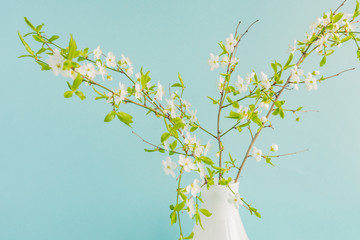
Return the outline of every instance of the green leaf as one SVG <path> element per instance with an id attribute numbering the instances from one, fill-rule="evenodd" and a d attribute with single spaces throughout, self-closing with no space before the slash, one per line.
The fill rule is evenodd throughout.
<path id="1" fill-rule="evenodd" d="M 188 236 L 183 239 L 193 239 L 194 233 L 192 231 L 191 234 Z"/>
<path id="2" fill-rule="evenodd" d="M 210 158 L 205 156 L 202 156 L 198 158 L 204 163 L 208 165 L 213 165 L 214 163 Z"/>
<path id="3" fill-rule="evenodd" d="M 81 84 L 83 80 L 80 74 L 78 74 L 73 83 L 71 89 L 74 90 L 78 89 L 78 88 Z"/>
<path id="4" fill-rule="evenodd" d="M 170 86 L 173 87 L 181 87 L 182 89 L 182 85 L 180 83 L 176 83 Z"/>
<path id="5" fill-rule="evenodd" d="M 347 36 L 345 37 L 339 42 L 343 43 L 353 38 L 351 36 Z"/>
<path id="6" fill-rule="evenodd" d="M 171 224 L 172 225 L 177 222 L 177 216 L 175 211 L 170 214 Z"/>
<path id="7" fill-rule="evenodd" d="M 336 23 L 337 22 L 342 18 L 344 14 L 343 13 L 339 13 L 334 16 L 333 17 L 333 23 Z"/>
<path id="8" fill-rule="evenodd" d="M 71 60 L 76 57 L 76 53 L 77 47 L 75 40 L 74 40 L 72 35 L 70 33 L 69 49 L 68 57 L 67 59 Z"/>
<path id="9" fill-rule="evenodd" d="M 283 109 L 281 108 L 279 108 L 279 113 L 281 118 L 284 119 L 285 115 Z"/>
<path id="10" fill-rule="evenodd" d="M 213 214 L 208 211 L 209 210 L 203 209 L 199 209 L 200 212 L 206 216 L 209 217 Z"/>
<path id="11" fill-rule="evenodd" d="M 44 43 L 45 41 L 45 40 L 37 35 L 33 35 L 33 38 L 37 41 L 41 43 Z"/>
<path id="12" fill-rule="evenodd" d="M 252 119 L 252 121 L 261 127 L 262 125 L 263 127 L 263 125 L 259 117 L 255 115 Z"/>
<path id="13" fill-rule="evenodd" d="M 22 55 L 17 58 L 20 58 L 29 57 L 34 58 L 34 56 L 30 55 Z"/>
<path id="14" fill-rule="evenodd" d="M 38 55 L 46 51 L 48 49 L 44 48 L 40 48 L 42 49 L 38 49 L 40 50 L 36 52 L 36 55 Z"/>
<path id="15" fill-rule="evenodd" d="M 60 38 L 58 37 L 60 36 L 54 35 L 47 41 L 52 42 L 56 40 Z"/>
<path id="16" fill-rule="evenodd" d="M 232 111 L 231 110 L 229 116 L 228 116 L 225 118 L 238 119 L 239 120 L 243 118 L 244 117 L 241 113 L 237 113 Z"/>
<path id="17" fill-rule="evenodd" d="M 112 111 L 106 115 L 105 119 L 104 117 L 104 122 L 108 122 L 112 121 L 115 117 L 116 112 L 114 110 Z"/>
<path id="18" fill-rule="evenodd" d="M 235 108 L 239 108 L 240 107 L 239 103 L 235 101 L 235 102 L 232 103 L 232 106 Z"/>
<path id="19" fill-rule="evenodd" d="M 333 52 L 334 54 L 334 50 L 332 49 L 328 49 L 327 51 L 326 49 L 325 55 L 328 56 L 332 54 Z"/>
<path id="20" fill-rule="evenodd" d="M 177 144 L 177 140 L 176 140 L 172 142 L 169 146 L 171 150 L 174 150 L 176 148 Z"/>
<path id="21" fill-rule="evenodd" d="M 182 78 L 179 72 L 178 73 L 178 77 L 181 84 L 184 89 L 185 87 L 185 86 Z"/>
<path id="22" fill-rule="evenodd" d="M 272 63 L 271 62 L 271 66 L 273 69 L 274 73 L 277 73 L 277 68 L 276 64 Z"/>
<path id="23" fill-rule="evenodd" d="M 36 28 L 32 25 L 30 21 L 25 17 L 24 18 L 24 19 L 27 25 L 33 30 L 37 32 Z"/>
<path id="24" fill-rule="evenodd" d="M 34 55 L 34 53 L 32 49 L 30 47 L 25 41 L 19 32 L 18 33 L 19 37 L 23 45 L 24 45 L 26 50 L 32 55 Z"/>
<path id="25" fill-rule="evenodd" d="M 174 211 L 180 212 L 178 211 L 180 211 L 184 208 L 185 204 L 185 201 L 184 201 L 180 203 L 176 205 L 175 204 Z"/>
<path id="26" fill-rule="evenodd" d="M 73 93 L 72 91 L 66 91 L 64 94 L 65 99 L 66 98 L 68 98 L 72 97 Z"/>
<path id="27" fill-rule="evenodd" d="M 261 218 L 261 214 L 259 212 L 255 211 L 255 216 L 259 218 Z"/>
<path id="28" fill-rule="evenodd" d="M 84 93 L 78 90 L 74 92 L 76 93 L 75 94 L 82 100 L 86 99 L 86 96 L 83 94 Z"/>
<path id="29" fill-rule="evenodd" d="M 209 99 L 212 100 L 213 104 L 218 104 L 220 102 L 218 101 L 217 101 L 212 98 L 208 96 Z"/>
<path id="30" fill-rule="evenodd" d="M 357 52 L 357 56 L 360 61 L 360 47 Z"/>
<path id="31" fill-rule="evenodd" d="M 287 61 L 288 62 L 286 62 L 284 67 L 288 66 L 291 62 L 293 58 L 293 54 L 291 53 Z"/>
<path id="32" fill-rule="evenodd" d="M 122 112 L 117 112 L 116 114 L 119 120 L 124 123 L 130 127 L 132 126 L 129 124 L 133 123 L 133 119 L 132 121 L 133 117 L 132 116 L 126 113 Z"/>
<path id="33" fill-rule="evenodd" d="M 164 143 L 168 138 L 169 140 L 170 135 L 171 137 L 170 133 L 166 132 L 162 134 L 161 138 L 161 142 Z"/>
<path id="34" fill-rule="evenodd" d="M 323 56 L 323 57 L 320 63 L 320 67 L 324 66 L 326 62 L 326 56 Z"/>

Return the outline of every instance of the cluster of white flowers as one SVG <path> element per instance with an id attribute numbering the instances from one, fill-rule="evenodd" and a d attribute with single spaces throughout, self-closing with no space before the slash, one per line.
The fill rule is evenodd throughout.
<path id="1" fill-rule="evenodd" d="M 109 103 L 113 102 L 117 105 L 122 102 L 122 101 L 126 99 L 128 92 L 127 92 L 125 84 L 119 82 L 119 89 L 115 89 L 113 92 L 109 92 L 107 95 L 108 97 L 107 102 Z"/>
<path id="2" fill-rule="evenodd" d="M 296 64 L 291 70 L 290 83 L 290 85 L 294 87 L 295 90 L 298 90 L 298 83 L 302 82 L 300 77 L 304 77 L 304 72 L 303 70 L 298 68 Z M 312 73 L 308 72 L 306 77 L 305 77 L 303 81 L 305 84 L 308 91 L 315 90 L 319 89 L 318 88 L 317 83 L 317 79 L 314 78 L 314 75 L 318 75 L 321 73 L 318 71 L 313 71 Z"/>
<path id="3" fill-rule="evenodd" d="M 218 68 L 220 62 L 220 65 L 224 68 L 230 65 L 230 66 L 237 63 L 239 61 L 234 55 L 230 60 L 229 57 L 234 50 L 236 45 L 237 45 L 238 41 L 234 38 L 233 34 L 230 34 L 228 38 L 225 39 L 225 48 L 227 53 L 223 56 L 221 60 L 218 59 L 220 59 L 219 55 L 215 55 L 212 53 L 210 53 L 210 57 L 208 61 L 209 66 L 211 71 Z"/>
<path id="4" fill-rule="evenodd" d="M 338 31 L 341 27 L 343 30 L 343 32 L 347 33 L 352 32 L 356 30 L 356 24 L 357 22 L 353 20 L 354 15 L 350 13 L 347 13 L 339 16 L 341 17 L 336 23 L 332 23 L 330 28 L 321 35 L 314 43 L 317 46 L 315 50 L 321 54 L 321 51 L 327 47 L 327 43 L 330 38 L 333 38 L 334 41 L 339 48 L 341 44 Z M 310 26 L 311 32 L 307 34 L 307 42 L 316 34 L 316 31 L 320 30 L 324 27 L 328 26 L 330 22 L 330 18 L 331 12 L 324 14 L 323 18 L 317 18 Z"/>

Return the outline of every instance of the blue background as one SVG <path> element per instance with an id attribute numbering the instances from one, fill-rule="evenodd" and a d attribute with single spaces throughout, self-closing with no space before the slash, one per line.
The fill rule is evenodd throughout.
<path id="1" fill-rule="evenodd" d="M 141 150 L 147 146 L 131 133 L 131 129 L 117 121 L 105 124 L 102 119 L 111 109 L 104 101 L 94 101 L 90 89 L 82 87 L 88 98 L 83 102 L 77 98 L 63 99 L 63 93 L 67 89 L 64 77 L 56 77 L 50 72 L 41 72 L 36 64 L 28 59 L 18 59 L 25 51 L 17 36 L 17 31 L 24 33 L 29 31 L 23 20 L 25 15 L 35 24 L 45 23 L 46 33 L 60 35 L 59 44 L 68 44 L 69 32 L 73 34 L 79 47 L 93 49 L 100 44 L 104 52 L 113 51 L 118 57 L 122 53 L 131 57 L 137 72 L 141 66 L 150 70 L 154 82 L 160 81 L 166 85 L 177 80 L 177 72 L 181 73 L 188 87 L 185 96 L 198 111 L 200 122 L 211 130 L 215 129 L 215 108 L 205 96 L 216 96 L 217 71 L 210 72 L 207 63 L 209 52 L 219 53 L 217 43 L 233 32 L 238 20 L 242 20 L 241 31 L 256 19 L 260 20 L 243 40 L 238 51 L 240 61 L 237 72 L 243 76 L 252 70 L 271 73 L 270 62 L 276 59 L 284 64 L 288 54 L 288 46 L 296 39 L 303 39 L 310 23 L 324 12 L 337 7 L 341 1 L 330 0 L 220 1 L 97 1 L 24 1 L 2 2 L 0 18 L 1 42 L 0 147 L 0 239 L 7 240 L 60 240 L 85 239 L 89 240 L 136 239 L 178 239 L 178 227 L 170 227 L 168 206 L 175 201 L 176 181 L 163 173 L 161 162 L 166 156 L 156 153 L 147 153 Z M 240 180 L 240 193 L 260 211 L 262 218 L 258 219 L 242 208 L 240 212 L 250 239 L 293 239 L 356 239 L 360 237 L 359 219 L 360 209 L 359 104 L 359 63 L 356 57 L 354 44 L 349 42 L 329 58 L 324 68 L 319 68 L 320 57 L 315 55 L 303 67 L 305 71 L 320 70 L 326 77 L 351 67 L 358 69 L 321 83 L 317 92 L 307 92 L 304 88 L 286 95 L 288 106 L 321 110 L 317 113 L 303 113 L 299 124 L 290 113 L 285 120 L 274 120 L 275 130 L 266 130 L 255 145 L 265 150 L 273 143 L 278 143 L 281 154 L 309 148 L 308 152 L 274 160 L 275 167 L 250 159 Z M 145 116 L 143 111 L 125 109 L 135 117 L 134 130 L 152 143 L 159 141 L 161 122 Z M 234 149 L 233 155 L 238 158 L 248 143 L 247 136 L 240 138 L 234 133 L 224 139 L 229 149 Z M 352 12 L 356 1 L 349 1 L 342 11 Z M 186 232 L 191 232 L 192 222 L 184 219 Z M 201 134 L 203 144 L 208 140 Z M 114 76 L 116 82 L 122 78 Z"/>

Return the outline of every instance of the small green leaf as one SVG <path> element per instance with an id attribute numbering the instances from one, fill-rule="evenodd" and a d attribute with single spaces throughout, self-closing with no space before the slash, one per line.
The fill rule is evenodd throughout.
<path id="1" fill-rule="evenodd" d="M 202 156 L 198 158 L 204 163 L 208 165 L 213 165 L 214 163 L 210 158 L 205 156 Z"/>
<path id="2" fill-rule="evenodd" d="M 206 216 L 209 217 L 213 214 L 208 211 L 209 210 L 203 209 L 199 209 L 200 212 Z"/>
<path id="3" fill-rule="evenodd" d="M 119 120 L 124 123 L 130 127 L 132 126 L 129 124 L 133 123 L 133 119 L 132 121 L 133 117 L 132 116 L 124 112 L 117 112 L 116 114 Z"/>
<path id="4" fill-rule="evenodd" d="M 193 239 L 194 233 L 192 231 L 191 234 L 188 236 L 183 239 Z"/>
<path id="5" fill-rule="evenodd" d="M 182 89 L 182 85 L 180 83 L 176 83 L 170 86 L 173 87 L 181 87 Z"/>
<path id="6" fill-rule="evenodd" d="M 67 98 L 71 98 L 73 94 L 73 92 L 71 91 L 67 91 L 64 93 L 64 97 Z"/>
<path id="7" fill-rule="evenodd" d="M 180 203 L 176 205 L 175 204 L 174 211 L 180 212 L 178 211 L 180 211 L 184 208 L 185 204 L 185 201 L 184 201 Z"/>
<path id="8" fill-rule="evenodd" d="M 45 40 L 37 35 L 33 35 L 33 38 L 37 41 L 41 43 L 44 43 L 45 41 Z"/>
<path id="9" fill-rule="evenodd" d="M 170 133 L 166 132 L 162 134 L 161 138 L 161 142 L 164 143 L 168 138 L 169 140 L 170 135 L 171 137 Z"/>
<path id="10" fill-rule="evenodd" d="M 71 60 L 76 57 L 76 53 L 77 47 L 75 40 L 74 40 L 72 35 L 70 35 L 69 47 L 69 51 L 67 59 Z"/>
<path id="11" fill-rule="evenodd" d="M 332 54 L 333 52 L 334 54 L 334 50 L 332 49 L 328 49 L 327 51 L 326 49 L 325 55 L 328 56 Z"/>
<path id="12" fill-rule="evenodd" d="M 24 18 L 24 19 L 28 26 L 33 30 L 37 32 L 36 28 L 32 25 L 30 21 L 25 17 Z"/>
<path id="13" fill-rule="evenodd" d="M 24 45 L 26 50 L 32 55 L 34 55 L 34 53 L 32 49 L 30 47 L 25 41 L 19 32 L 18 33 L 19 37 L 23 45 Z"/>
<path id="14" fill-rule="evenodd" d="M 333 17 L 333 23 L 336 23 L 337 22 L 342 18 L 344 14 L 343 13 L 339 13 L 334 16 Z"/>
<path id="15" fill-rule="evenodd" d="M 323 57 L 320 63 L 320 67 L 324 66 L 326 62 L 326 56 L 323 56 Z"/>
<path id="16" fill-rule="evenodd" d="M 288 66 L 291 62 L 293 58 L 293 54 L 291 53 L 284 67 Z"/>
<path id="17" fill-rule="evenodd" d="M 58 37 L 60 36 L 54 35 L 47 41 L 52 42 L 56 40 L 60 38 Z"/>
<path id="18" fill-rule="evenodd" d="M 179 72 L 178 73 L 178 77 L 181 84 L 184 89 L 185 87 L 185 86 L 182 78 Z"/>
<path id="19" fill-rule="evenodd" d="M 74 90 L 78 89 L 78 88 L 81 84 L 83 80 L 80 74 L 78 74 L 73 83 L 71 89 Z"/>
<path id="20" fill-rule="evenodd" d="M 171 224 L 172 225 L 177 222 L 177 216 L 175 211 L 170 214 Z"/>
<path id="21" fill-rule="evenodd" d="M 82 100 L 86 99 L 86 96 L 83 94 L 84 93 L 78 90 L 74 92 L 76 93 L 75 94 Z"/>
<path id="22" fill-rule="evenodd" d="M 106 115 L 105 120 L 104 118 L 104 122 L 109 122 L 113 120 L 115 117 L 116 113 L 114 110 L 112 111 Z"/>
<path id="23" fill-rule="evenodd" d="M 208 96 L 209 99 L 212 100 L 213 104 L 218 104 L 220 102 L 218 101 L 217 101 L 212 98 Z"/>

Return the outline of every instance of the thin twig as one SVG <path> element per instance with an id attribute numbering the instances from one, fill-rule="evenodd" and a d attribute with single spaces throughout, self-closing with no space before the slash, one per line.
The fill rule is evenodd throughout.
<path id="1" fill-rule="evenodd" d="M 270 157 L 281 157 L 286 156 L 293 155 L 303 152 L 309 151 L 309 149 L 305 149 L 303 150 L 302 150 L 295 152 L 284 154 L 272 156 L 267 156 Z"/>
<path id="2" fill-rule="evenodd" d="M 338 10 L 344 5 L 347 0 L 344 0 L 340 6 L 333 12 L 333 15 L 335 15 Z"/>
<path id="3" fill-rule="evenodd" d="M 353 68 L 347 69 L 340 72 L 336 74 L 325 78 L 326 79 L 332 78 L 338 76 L 343 73 L 349 71 L 355 70 L 354 66 Z"/>
<path id="4" fill-rule="evenodd" d="M 140 136 L 136 133 L 133 131 L 131 132 L 138 137 L 144 142 L 152 146 L 157 148 L 158 149 L 166 151 L 171 152 L 178 154 L 182 154 L 184 153 L 180 153 L 175 151 L 170 151 L 160 147 L 147 141 Z"/>

